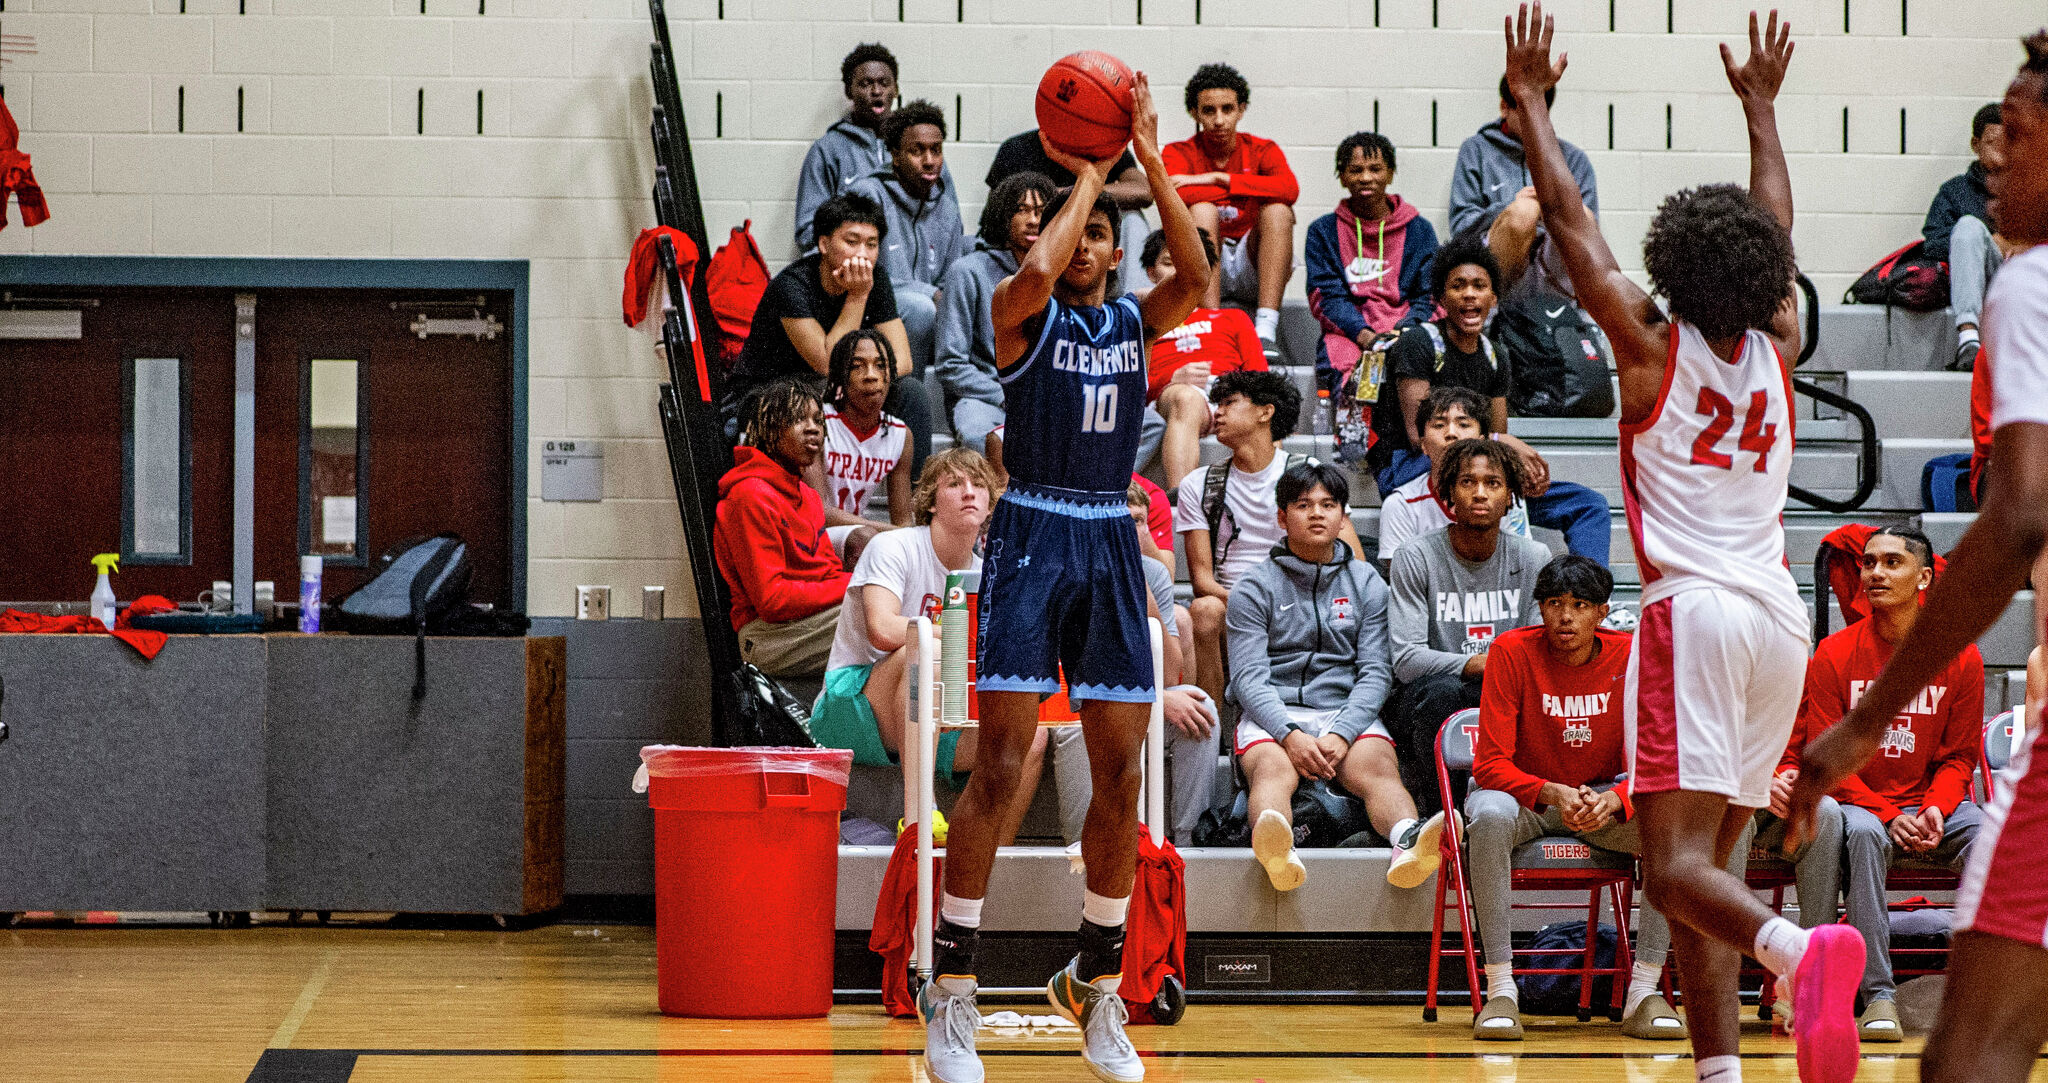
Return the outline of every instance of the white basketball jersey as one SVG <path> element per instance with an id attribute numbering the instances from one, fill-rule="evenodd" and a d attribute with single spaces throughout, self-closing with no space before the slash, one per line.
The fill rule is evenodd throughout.
<path id="1" fill-rule="evenodd" d="M 1749 596 L 1804 637 L 1808 623 L 1804 605 L 1786 562 L 1782 522 L 1794 442 L 1789 371 L 1767 335 L 1749 330 L 1734 363 L 1718 359 L 1694 326 L 1674 320 L 1663 392 L 1647 419 L 1620 427 L 1620 457 L 1625 503 L 1647 605 L 1697 586 L 1719 586 Z"/>
<path id="2" fill-rule="evenodd" d="M 863 512 L 871 490 L 893 470 L 907 450 L 908 432 L 906 424 L 885 412 L 874 430 L 864 435 L 857 432 L 843 419 L 834 405 L 824 407 L 825 424 L 824 467 L 832 508 L 858 515 Z"/>

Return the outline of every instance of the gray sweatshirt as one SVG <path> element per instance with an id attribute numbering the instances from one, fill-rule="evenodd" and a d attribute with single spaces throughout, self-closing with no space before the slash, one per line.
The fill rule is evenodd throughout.
<path id="1" fill-rule="evenodd" d="M 815 248 L 812 224 L 817 208 L 828 199 L 846 190 L 855 182 L 878 170 L 889 169 L 891 157 L 878 132 L 864 128 L 843 117 L 810 146 L 800 169 L 796 197 L 794 234 L 799 255 L 807 254 Z M 942 167 L 941 181 L 949 191 L 953 182 L 949 167 Z"/>
<path id="2" fill-rule="evenodd" d="M 1521 144 L 1503 131 L 1499 119 L 1484 126 L 1461 144 L 1455 162 L 1449 206 L 1452 237 L 1460 236 L 1477 227 L 1489 227 L 1493 219 L 1531 182 Z M 1562 152 L 1588 210 L 1598 218 L 1599 208 L 1595 175 L 1589 159 L 1577 146 L 1559 139 Z"/>
<path id="3" fill-rule="evenodd" d="M 924 199 L 909 194 L 893 170 L 885 168 L 856 180 L 849 189 L 876 201 L 884 211 L 886 229 L 881 242 L 880 263 L 887 269 L 893 286 L 899 291 L 909 290 L 929 296 L 937 290 L 947 269 L 973 245 L 966 235 L 956 195 L 944 173 Z"/>
<path id="4" fill-rule="evenodd" d="M 1352 741 L 1377 718 L 1390 687 L 1387 620 L 1388 588 L 1378 573 L 1339 542 L 1331 562 L 1318 565 L 1302 560 L 1283 545 L 1233 585 L 1226 613 L 1226 637 L 1233 670 L 1225 697 L 1238 705 L 1243 715 L 1280 742 L 1292 723 L 1288 707 L 1340 712 L 1330 730 Z"/>
<path id="5" fill-rule="evenodd" d="M 973 251 L 955 261 L 941 282 L 941 294 L 936 324 L 933 366 L 950 402 L 970 398 L 1001 408 L 1005 401 L 1003 387 L 997 378 L 991 305 L 994 288 L 1005 278 L 1017 272 L 1018 261 L 1006 248 L 995 248 L 978 240 Z"/>
<path id="6" fill-rule="evenodd" d="M 1503 533 L 1491 558 L 1482 564 L 1467 563 L 1452 550 L 1447 527 L 1425 534 L 1396 552 L 1390 570 L 1392 593 L 1389 621 L 1394 677 L 1405 684 L 1430 675 L 1461 672 L 1468 656 L 1486 651 L 1495 635 L 1539 622 L 1534 590 L 1537 576 L 1552 557 L 1546 545 Z"/>

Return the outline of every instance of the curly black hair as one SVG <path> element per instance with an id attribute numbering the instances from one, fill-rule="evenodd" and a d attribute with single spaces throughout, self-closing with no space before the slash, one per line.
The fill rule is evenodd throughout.
<path id="1" fill-rule="evenodd" d="M 1166 251 L 1168 242 L 1165 230 L 1154 230 L 1148 235 L 1141 251 L 1141 268 L 1148 270 L 1155 266 Z M 1219 258 L 1218 248 L 1214 237 L 1207 228 L 1197 226 L 1197 232 L 1203 244 L 1210 266 L 1215 266 Z"/>
<path id="2" fill-rule="evenodd" d="M 782 377 L 764 384 L 748 395 L 742 408 L 744 442 L 765 452 L 772 451 L 785 431 L 821 410 L 822 402 L 819 392 L 812 380 L 800 377 Z"/>
<path id="3" fill-rule="evenodd" d="M 1434 478 L 1436 491 L 1447 494 L 1454 489 L 1456 480 L 1473 460 L 1483 458 L 1492 463 L 1502 475 L 1510 494 L 1515 497 L 1522 497 L 1525 486 L 1525 475 L 1520 455 L 1492 439 L 1474 439 L 1458 440 L 1445 450 L 1441 462 L 1436 465 Z"/>
<path id="4" fill-rule="evenodd" d="M 2039 83 L 2036 89 L 2037 96 L 2044 104 L 2048 104 L 2048 28 L 2043 28 L 2021 40 L 2028 57 L 2020 69 L 2022 74 L 2031 74 L 2038 77 Z"/>
<path id="5" fill-rule="evenodd" d="M 1737 184 L 1712 184 L 1684 190 L 1667 197 L 1652 220 L 1643 243 L 1644 267 L 1655 291 L 1666 297 L 1671 315 L 1690 323 L 1709 339 L 1734 337 L 1752 329 L 1767 329 L 1791 289 L 1797 267 L 1790 235 L 1772 212 Z"/>
<path id="6" fill-rule="evenodd" d="M 828 358 L 826 400 L 836 405 L 845 402 L 857 347 L 863 340 L 874 343 L 884 364 L 885 384 L 893 379 L 896 366 L 893 350 L 885 336 L 874 328 L 862 328 L 846 334 L 835 344 Z"/>
<path id="7" fill-rule="evenodd" d="M 1340 176 L 1348 163 L 1354 150 L 1363 150 L 1368 161 L 1375 156 L 1383 161 L 1390 174 L 1397 169 L 1395 147 L 1389 139 L 1377 132 L 1361 131 L 1345 137 L 1335 150 L 1335 170 Z"/>
<path id="8" fill-rule="evenodd" d="M 1502 271 L 1497 259 L 1480 234 L 1469 237 L 1461 237 L 1442 247 L 1434 254 L 1431 272 L 1432 296 L 1440 298 L 1444 295 L 1450 275 L 1460 266 L 1475 265 L 1486 271 L 1497 296 L 1503 290 Z"/>
<path id="9" fill-rule="evenodd" d="M 1000 250 L 1008 248 L 1010 221 L 1022 206 L 1026 194 L 1035 193 L 1039 196 L 1041 211 L 1051 203 L 1059 188 L 1045 174 L 1027 170 L 1012 174 L 992 188 L 982 210 L 976 235 L 990 246 Z"/>
<path id="10" fill-rule="evenodd" d="M 887 116 L 882 122 L 880 133 L 887 148 L 892 152 L 897 150 L 905 133 L 913 126 L 927 124 L 938 127 L 942 143 L 947 136 L 946 120 L 943 111 L 936 105 L 924 99 L 916 99 L 901 106 Z"/>
<path id="11" fill-rule="evenodd" d="M 871 43 L 860 43 L 842 59 L 841 69 L 843 88 L 850 93 L 855 73 L 860 66 L 871 62 L 880 62 L 888 67 L 893 78 L 901 78 L 897 59 L 890 50 L 879 42 Z"/>
<path id="12" fill-rule="evenodd" d="M 1613 577 L 1609 569 L 1588 557 L 1568 553 L 1554 558 L 1540 570 L 1533 594 L 1538 603 L 1554 598 L 1570 596 L 1596 606 L 1608 604 L 1613 590 Z"/>
<path id="13" fill-rule="evenodd" d="M 1301 392 L 1292 379 L 1277 371 L 1237 369 L 1223 374 L 1214 380 L 1209 392 L 1209 402 L 1219 405 L 1233 395 L 1242 395 L 1255 406 L 1274 406 L 1274 412 L 1269 422 L 1269 432 L 1276 443 L 1293 433 L 1299 421 L 1302 402 Z"/>
<path id="14" fill-rule="evenodd" d="M 1233 91 L 1240 106 L 1248 104 L 1250 92 L 1249 84 L 1235 67 L 1221 63 L 1210 63 L 1199 66 L 1186 85 L 1184 97 L 1186 111 L 1193 112 L 1197 107 L 1200 93 L 1207 90 L 1223 89 Z"/>

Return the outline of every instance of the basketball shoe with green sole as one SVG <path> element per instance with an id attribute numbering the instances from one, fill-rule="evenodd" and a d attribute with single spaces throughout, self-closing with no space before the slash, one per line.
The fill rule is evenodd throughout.
<path id="1" fill-rule="evenodd" d="M 1048 1000 L 1059 1014 L 1082 1028 L 1082 1057 L 1092 1073 L 1105 1083 L 1141 1083 L 1145 1068 L 1125 1032 L 1129 1012 L 1118 993 L 1121 975 L 1101 978 L 1092 983 L 1079 979 L 1075 969 L 1079 961 L 1078 956 L 1050 980 L 1047 990 Z"/>

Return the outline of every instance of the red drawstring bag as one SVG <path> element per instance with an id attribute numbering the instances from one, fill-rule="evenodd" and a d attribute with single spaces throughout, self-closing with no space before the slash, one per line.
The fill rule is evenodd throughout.
<path id="1" fill-rule="evenodd" d="M 719 351 L 722 361 L 728 366 L 735 362 L 748 336 L 754 315 L 767 290 L 771 277 L 761 250 L 750 229 L 749 219 L 732 229 L 729 240 L 713 254 L 706 268 L 706 286 L 710 306 L 722 332 Z"/>
<path id="2" fill-rule="evenodd" d="M 892 1017 L 916 1017 L 915 995 L 909 989 L 908 968 L 915 944 L 917 865 L 917 825 L 909 824 L 899 837 L 885 873 L 872 923 L 869 949 L 883 956 L 882 995 L 885 1012 Z M 933 911 L 935 916 L 944 862 L 935 855 L 933 859 Z"/>
<path id="3" fill-rule="evenodd" d="M 1168 975 L 1173 976 L 1185 990 L 1186 906 L 1185 864 L 1170 840 L 1163 839 L 1155 846 L 1146 827 L 1138 826 L 1138 857 L 1126 928 L 1119 995 L 1125 1000 L 1133 1023 L 1169 1023 L 1178 1021 L 1156 1019 L 1152 1008 Z"/>

